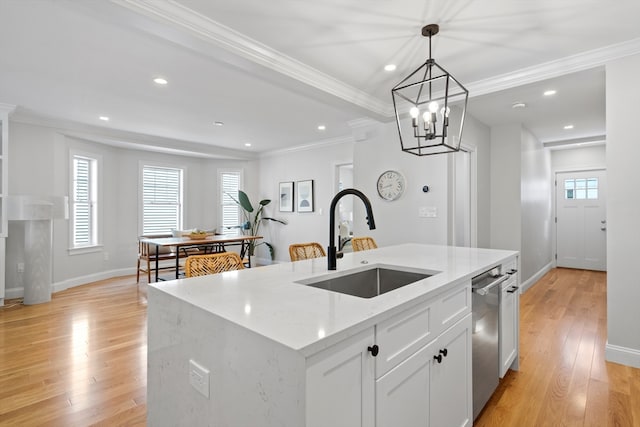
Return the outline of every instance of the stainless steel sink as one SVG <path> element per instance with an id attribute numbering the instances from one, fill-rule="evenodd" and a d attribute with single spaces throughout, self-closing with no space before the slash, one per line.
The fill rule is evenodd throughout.
<path id="1" fill-rule="evenodd" d="M 374 266 L 368 269 L 344 275 L 335 275 L 319 277 L 297 281 L 297 283 L 328 290 L 335 292 L 347 294 L 363 298 L 371 298 L 388 292 L 432 276 L 433 274 L 422 272 L 406 271 L 378 266 Z"/>

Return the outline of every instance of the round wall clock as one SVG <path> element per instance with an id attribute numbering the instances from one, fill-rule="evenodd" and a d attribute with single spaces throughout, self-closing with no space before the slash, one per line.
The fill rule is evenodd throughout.
<path id="1" fill-rule="evenodd" d="M 382 199 L 390 201 L 397 200 L 403 193 L 405 189 L 405 180 L 401 173 L 393 170 L 389 170 L 382 173 L 377 180 L 377 190 L 379 195 Z"/>

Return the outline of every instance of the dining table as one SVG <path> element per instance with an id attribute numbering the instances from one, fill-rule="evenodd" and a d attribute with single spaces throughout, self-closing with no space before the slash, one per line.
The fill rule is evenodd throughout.
<path id="1" fill-rule="evenodd" d="M 176 258 L 175 274 L 175 278 L 179 279 L 179 268 L 180 250 L 184 250 L 185 256 L 188 255 L 188 249 L 197 248 L 202 249 L 204 253 L 214 253 L 226 251 L 226 246 L 240 246 L 240 256 L 243 260 L 247 256 L 248 267 L 251 267 L 251 255 L 249 252 L 249 243 L 256 240 L 262 239 L 262 236 L 244 235 L 212 235 L 202 238 L 193 238 L 185 236 L 179 237 L 147 238 L 143 241 L 155 247 L 155 281 L 158 282 L 159 278 L 159 271 L 160 247 L 175 247 Z"/>

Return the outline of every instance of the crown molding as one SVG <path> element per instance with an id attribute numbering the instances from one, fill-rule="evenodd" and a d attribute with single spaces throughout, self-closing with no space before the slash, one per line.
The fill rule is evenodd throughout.
<path id="1" fill-rule="evenodd" d="M 111 0 L 112 3 L 144 16 L 168 25 L 173 29 L 191 35 L 247 60 L 260 65 L 367 110 L 381 117 L 393 117 L 394 111 L 390 104 L 288 56 L 264 44 L 188 8 L 173 0 L 160 1 L 152 0 Z M 610 61 L 634 54 L 640 53 L 640 38 L 612 45 L 510 72 L 489 78 L 465 84 L 471 97 L 483 95 L 603 65 Z"/>
<path id="2" fill-rule="evenodd" d="M 200 158 L 227 160 L 251 160 L 258 157 L 256 153 L 237 150 L 195 142 L 187 141 L 164 137 L 106 128 L 39 115 L 30 111 L 19 108 L 11 118 L 11 122 L 44 127 L 52 129 L 62 135 L 87 141 L 121 148 Z"/>
<path id="3" fill-rule="evenodd" d="M 560 59 L 536 65 L 475 82 L 465 85 L 469 91 L 471 97 L 483 95 L 556 77 L 605 65 L 607 63 L 628 56 L 640 53 L 640 37 L 613 45 L 573 55 Z"/>
<path id="4" fill-rule="evenodd" d="M 289 154 L 297 152 L 305 151 L 328 147 L 336 145 L 349 144 L 354 143 L 354 138 L 351 136 L 341 136 L 339 137 L 331 138 L 312 143 L 295 146 L 277 150 L 267 151 L 260 154 L 259 158 L 265 158 L 272 157 L 284 154 Z"/>
<path id="5" fill-rule="evenodd" d="M 543 142 L 543 146 L 552 150 L 565 149 L 571 149 L 581 147 L 589 146 L 606 145 L 606 135 L 595 135 L 587 137 L 559 140 Z"/>
<path id="6" fill-rule="evenodd" d="M 301 82 L 379 115 L 389 116 L 389 104 L 337 79 L 305 64 L 247 36 L 188 8 L 172 0 L 165 1 L 147 0 L 110 0 L 115 4 L 158 21 L 159 20 L 175 29 L 189 34 L 243 58 Z"/>
<path id="7" fill-rule="evenodd" d="M 16 105 L 4 103 L 0 103 L 0 113 L 3 114 L 11 114 L 16 109 Z"/>

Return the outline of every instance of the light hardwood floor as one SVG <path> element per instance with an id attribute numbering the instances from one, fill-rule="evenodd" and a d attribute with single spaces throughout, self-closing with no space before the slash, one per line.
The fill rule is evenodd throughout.
<path id="1" fill-rule="evenodd" d="M 476 422 L 475 426 L 640 426 L 640 370 L 604 361 L 604 356 L 607 332 L 606 319 L 606 273 L 566 269 L 553 269 L 520 298 L 520 371 L 508 373 Z M 640 325 L 628 325 L 637 330 Z"/>
<path id="2" fill-rule="evenodd" d="M 146 412 L 146 284 L 135 285 L 135 275 L 86 285 L 55 294 L 51 303 L 29 306 L 15 305 L 0 309 L 0 425 L 31 426 L 144 425 Z M 640 369 L 634 369 L 604 361 L 604 346 L 606 339 L 606 274 L 556 268 L 521 297 L 521 370 L 508 374 L 476 422 L 476 426 L 640 426 Z"/>

